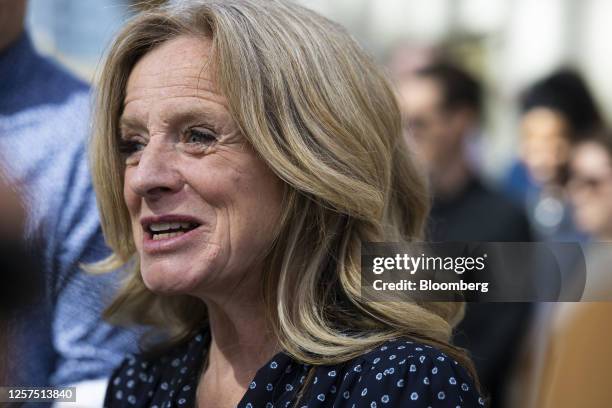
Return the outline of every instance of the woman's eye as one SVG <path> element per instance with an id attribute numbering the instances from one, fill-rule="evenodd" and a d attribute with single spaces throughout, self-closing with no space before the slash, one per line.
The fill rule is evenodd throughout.
<path id="1" fill-rule="evenodd" d="M 208 146 L 213 144 L 217 141 L 217 137 L 209 131 L 197 129 L 198 128 L 192 128 L 187 130 L 187 133 L 185 139 L 186 143 L 191 144 L 197 144 L 204 145 Z"/>
<path id="2" fill-rule="evenodd" d="M 131 140 L 121 139 L 119 143 L 119 152 L 125 156 L 129 156 L 135 153 L 144 149 L 146 144 L 140 142 L 136 140 Z"/>

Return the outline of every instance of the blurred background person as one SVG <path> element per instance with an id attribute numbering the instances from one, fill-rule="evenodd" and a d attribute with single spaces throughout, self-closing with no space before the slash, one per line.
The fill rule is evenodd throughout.
<path id="1" fill-rule="evenodd" d="M 482 120 L 482 91 L 480 83 L 468 72 L 449 62 L 434 62 L 398 78 L 398 89 L 406 127 L 405 135 L 413 148 L 416 158 L 428 173 L 433 194 L 433 204 L 428 227 L 430 241 L 530 241 L 528 222 L 523 212 L 502 194 L 486 186 L 480 180 L 474 169 L 467 151 L 468 141 L 480 132 Z M 465 320 L 457 328 L 456 343 L 470 351 L 485 389 L 491 393 L 491 406 L 497 406 L 504 397 L 506 381 L 529 319 L 530 305 L 521 303 L 509 304 L 499 303 L 481 304 L 468 304 Z"/>
<path id="2" fill-rule="evenodd" d="M 578 228 L 585 233 L 592 239 L 598 241 L 612 241 L 612 134 L 608 131 L 600 131 L 578 143 L 573 150 L 570 161 L 568 190 L 574 211 L 574 219 Z"/>
<path id="3" fill-rule="evenodd" d="M 35 242 L 39 245 L 45 291 L 23 311 L 11 329 L 16 341 L 23 345 L 21 353 L 10 356 L 11 370 L 7 385 L 35 386 L 81 384 L 89 380 L 98 380 L 98 398 L 102 398 L 105 380 L 127 351 L 135 350 L 135 333 L 119 329 L 102 322 L 101 311 L 114 292 L 118 273 L 102 278 L 85 275 L 79 265 L 104 258 L 108 254 L 99 224 L 94 194 L 88 170 L 86 145 L 89 133 L 89 91 L 88 86 L 36 52 L 24 27 L 27 1 L 0 1 L 0 150 L 8 183 L 21 190 L 26 214 L 24 237 L 28 245 Z M 80 399 L 93 395 L 82 391 L 76 401 L 82 406 L 90 405 Z M 4 273 L 20 273 L 17 269 Z"/>
<path id="4" fill-rule="evenodd" d="M 538 356 L 540 370 L 535 373 L 532 381 L 520 391 L 522 397 L 531 396 L 530 401 L 520 400 L 513 406 L 531 408 L 597 408 L 608 407 L 612 398 L 612 389 L 610 385 L 610 367 L 612 363 L 612 353 L 609 348 L 609 340 L 612 336 L 612 302 L 575 302 L 555 303 L 553 312 L 546 326 L 548 333 L 545 350 Z"/>
<path id="5" fill-rule="evenodd" d="M 41 285 L 33 284 L 37 282 L 41 283 L 40 274 L 36 264 L 36 258 L 31 251 L 27 251 L 22 238 L 25 219 L 25 212 L 22 201 L 17 191 L 5 180 L 4 171 L 0 170 L 0 271 L 3 271 L 0 275 L 0 385 L 7 383 L 10 377 L 11 366 L 10 365 L 11 357 L 20 352 L 19 347 L 11 333 L 12 328 L 11 319 L 19 316 L 19 310 L 41 294 Z"/>
<path id="6" fill-rule="evenodd" d="M 518 160 L 511 170 L 506 185 L 511 194 L 525 206 L 535 238 L 539 240 L 560 241 L 584 241 L 588 232 L 577 228 L 572 217 L 571 205 L 565 187 L 568 180 L 568 164 L 573 146 L 585 139 L 590 132 L 602 126 L 603 120 L 595 101 L 585 81 L 577 71 L 566 68 L 560 68 L 538 80 L 525 89 L 519 101 L 521 112 L 518 128 L 520 136 Z M 546 388 L 545 371 L 551 361 L 549 354 L 554 346 L 550 342 L 562 332 L 555 331 L 553 322 L 557 321 L 561 309 L 556 303 L 538 303 L 523 352 L 515 380 L 519 382 L 517 395 L 531 395 L 529 402 L 519 398 L 519 405 L 542 407 L 538 387 Z M 571 276 L 565 278 L 583 286 L 584 272 L 569 268 Z M 538 287 L 543 288 L 550 286 L 547 270 L 538 275 Z M 568 251 L 562 264 L 570 265 L 576 261 L 575 255 Z M 579 333 L 568 330 L 564 335 Z M 587 253 L 587 262 L 592 258 Z M 587 273 L 592 267 L 587 264 Z"/>
<path id="7" fill-rule="evenodd" d="M 607 130 L 598 130 L 584 135 L 582 140 L 572 147 L 568 155 L 568 178 L 567 187 L 577 228 L 590 238 L 583 246 L 586 262 L 586 284 L 581 302 L 566 302 L 551 304 L 545 319 L 541 319 L 540 340 L 543 345 L 541 352 L 531 354 L 536 362 L 531 364 L 531 380 L 523 389 L 523 399 L 515 401 L 516 406 L 547 408 L 568 408 L 573 407 L 596 408 L 608 406 L 612 398 L 612 390 L 609 386 L 610 377 L 609 368 L 612 364 L 612 354 L 609 350 L 609 340 L 612 335 L 612 305 L 609 301 L 612 290 L 612 276 L 610 266 L 612 262 L 612 133 Z"/>
<path id="8" fill-rule="evenodd" d="M 523 211 L 500 193 L 486 186 L 477 175 L 467 150 L 468 143 L 481 131 L 482 109 L 482 91 L 480 83 L 466 71 L 448 62 L 435 62 L 401 78 L 398 83 L 401 103 L 405 117 L 406 136 L 418 160 L 428 174 L 434 197 L 429 226 L 429 238 L 434 241 L 528 241 L 530 237 L 528 224 Z"/>
<path id="9" fill-rule="evenodd" d="M 602 118 L 598 108 L 585 82 L 577 72 L 569 69 L 561 69 L 538 81 L 527 89 L 521 98 L 520 139 L 520 160 L 511 171 L 508 183 L 509 191 L 520 201 L 524 203 L 534 232 L 538 239 L 566 240 L 579 240 L 583 239 L 574 226 L 563 186 L 567 182 L 568 162 L 571 146 L 584 138 L 586 134 L 602 125 Z"/>
<path id="10" fill-rule="evenodd" d="M 607 300 L 612 289 L 612 251 L 612 132 L 602 130 L 591 134 L 575 146 L 570 157 L 569 166 L 569 181 L 567 185 L 569 196 L 573 209 L 573 217 L 579 230 L 589 236 L 589 241 L 585 246 L 587 250 L 587 281 L 583 300 Z"/>

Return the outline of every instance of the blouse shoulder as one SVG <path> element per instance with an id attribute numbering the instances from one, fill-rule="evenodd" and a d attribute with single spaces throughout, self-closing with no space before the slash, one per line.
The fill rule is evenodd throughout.
<path id="1" fill-rule="evenodd" d="M 479 407 L 485 405 L 485 400 L 480 396 L 470 375 L 459 363 L 438 349 L 431 346 L 405 339 L 399 339 L 390 341 L 351 361 L 345 366 L 343 380 L 338 391 L 339 396 L 347 402 L 343 406 L 359 408 L 364 407 L 372 408 L 389 406 L 440 407 Z"/>
<path id="2" fill-rule="evenodd" d="M 175 393 L 189 395 L 191 390 L 190 383 L 197 376 L 206 337 L 198 333 L 190 342 L 174 346 L 161 355 L 137 354 L 129 354 L 115 370 L 111 376 L 105 398 L 105 407 L 138 406 L 159 406 L 156 404 L 152 405 L 154 400 L 173 398 Z"/>

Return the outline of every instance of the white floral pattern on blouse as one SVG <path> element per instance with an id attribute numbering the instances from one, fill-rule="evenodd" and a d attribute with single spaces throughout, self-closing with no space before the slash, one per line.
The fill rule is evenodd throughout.
<path id="1" fill-rule="evenodd" d="M 430 346 L 404 339 L 397 339 L 386 343 L 361 356 L 338 366 L 316 366 L 312 381 L 296 406 L 296 398 L 312 366 L 298 362 L 281 352 L 258 370 L 237 408 L 283 408 L 287 407 L 310 408 L 376 408 L 407 407 L 482 407 L 486 402 L 478 393 L 467 371 L 455 361 L 437 349 Z M 203 331 L 186 344 L 176 347 L 162 357 L 149 359 L 141 355 L 129 356 L 112 375 L 106 395 L 105 408 L 127 407 L 170 408 L 194 407 L 197 386 L 208 343 L 207 331 Z"/>

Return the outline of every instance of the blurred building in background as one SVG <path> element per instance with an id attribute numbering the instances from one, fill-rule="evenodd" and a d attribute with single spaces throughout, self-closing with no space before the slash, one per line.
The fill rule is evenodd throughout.
<path id="1" fill-rule="evenodd" d="M 612 45 L 606 38 L 612 37 L 612 2 L 605 0 L 503 0 L 499 1 L 481 0 L 302 0 L 301 3 L 317 10 L 347 26 L 360 42 L 382 61 L 388 61 L 392 50 L 401 44 L 408 45 L 416 49 L 443 47 L 466 67 L 485 81 L 487 92 L 487 137 L 482 141 L 483 165 L 491 178 L 501 177 L 512 161 L 517 149 L 516 125 L 518 116 L 516 101 L 521 91 L 534 81 L 563 65 L 574 66 L 583 73 L 608 118 L 612 115 Z"/>
<path id="2" fill-rule="evenodd" d="M 509 172 L 524 166 L 517 166 L 519 150 L 525 150 L 525 139 L 522 135 L 520 105 L 525 92 L 535 83 L 564 67 L 574 68 L 586 80 L 586 84 L 603 114 L 605 123 L 612 115 L 612 78 L 608 74 L 612 66 L 612 44 L 605 40 L 611 33 L 612 2 L 604 0 L 513 0 L 492 1 L 484 0 L 434 0 L 425 2 L 414 0 L 342 0 L 338 1 L 302 0 L 303 4 L 316 9 L 345 25 L 381 62 L 389 67 L 394 77 L 402 77 L 403 72 L 412 70 L 441 54 L 468 69 L 485 85 L 484 120 L 479 137 L 473 138 L 469 151 L 471 160 L 480 170 L 481 175 L 493 185 L 507 184 Z M 529 210 L 531 224 L 537 238 L 569 240 L 585 238 L 572 232 L 570 211 L 564 204 L 563 191 L 553 200 L 545 196 L 527 197 L 521 202 Z M 543 227 L 544 223 L 551 214 L 556 217 Z M 524 184 L 529 182 L 525 174 Z"/>

